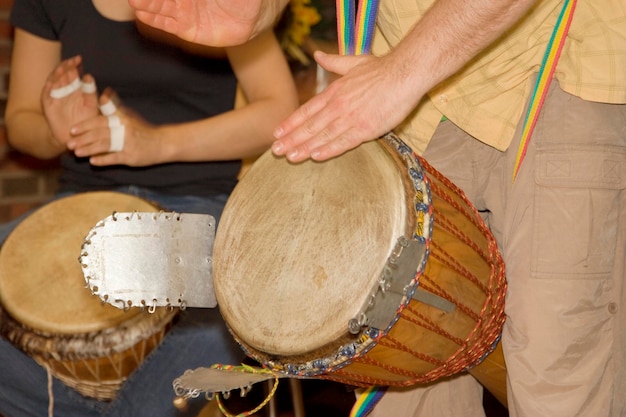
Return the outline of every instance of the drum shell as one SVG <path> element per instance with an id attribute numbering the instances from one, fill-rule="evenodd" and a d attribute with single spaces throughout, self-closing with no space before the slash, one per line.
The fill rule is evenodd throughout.
<path id="1" fill-rule="evenodd" d="M 409 386 L 428 382 L 469 370 L 505 403 L 505 367 L 502 359 L 478 365 L 496 346 L 504 319 L 505 271 L 495 240 L 477 212 L 462 191 L 420 157 L 412 155 L 430 197 L 426 217 L 433 215 L 428 230 L 415 232 L 428 234 L 428 258 L 423 268 L 417 271 L 418 286 L 447 300 L 457 306 L 451 313 L 413 299 L 398 308 L 396 319 L 388 329 L 371 337 L 363 333 L 354 336 L 347 331 L 328 344 L 299 354 L 284 354 L 257 346 L 258 337 L 240 332 L 237 310 L 246 308 L 237 304 L 242 297 L 229 293 L 225 280 L 233 280 L 231 274 L 220 275 L 220 266 L 216 265 L 214 277 L 219 303 L 233 334 L 247 354 L 273 370 L 297 376 L 325 378 L 357 386 L 376 385 Z M 412 171 L 403 166 L 397 151 L 406 147 L 397 137 L 390 135 L 378 143 L 386 149 L 396 166 L 388 169 L 397 171 L 405 185 L 406 194 L 397 202 L 407 206 L 406 228 L 410 231 L 420 228 L 421 219 L 414 218 L 425 214 L 411 210 L 416 203 L 415 190 L 411 190 Z M 221 239 L 238 239 L 237 232 L 227 227 L 230 216 L 245 224 L 247 217 L 263 219 L 262 213 L 231 211 L 237 202 L 229 201 L 222 216 L 222 223 L 215 242 L 216 259 L 227 244 Z M 266 159 L 257 171 L 254 165 L 247 175 L 271 176 L 262 172 L 268 168 Z M 285 317 L 297 322 L 298 316 L 284 310 Z M 238 256 L 215 260 L 226 264 Z M 260 221 L 241 228 L 247 230 L 258 226 Z M 231 199 L 246 198 L 245 193 L 239 197 L 236 189 Z M 243 270 L 241 276 L 253 275 L 256 271 Z M 346 175 L 353 175 L 354 167 L 346 167 Z M 272 276 L 258 279 L 272 284 Z M 353 349 L 353 353 L 345 355 L 336 352 Z M 245 176 L 238 187 L 247 188 Z M 310 324 L 305 321 L 299 324 L 305 328 Z M 277 262 L 277 271 L 285 264 Z M 346 294 L 346 303 L 350 304 L 350 297 Z M 290 169 L 283 161 L 284 171 Z M 280 299 L 276 304 L 277 309 L 281 308 Z M 268 198 L 264 194 L 253 198 Z M 245 278 L 239 286 L 245 288 Z"/>

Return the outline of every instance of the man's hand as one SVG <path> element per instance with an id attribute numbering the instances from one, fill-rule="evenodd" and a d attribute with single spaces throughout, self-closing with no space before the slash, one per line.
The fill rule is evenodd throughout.
<path id="1" fill-rule="evenodd" d="M 144 23 L 194 43 L 217 47 L 238 45 L 246 42 L 274 24 L 289 0 L 129 0 L 129 4 L 136 10 L 136 17 Z"/>
<path id="2" fill-rule="evenodd" d="M 329 85 L 327 89 L 312 98 L 278 126 L 274 134 L 277 139 L 272 146 L 273 154 L 284 155 L 292 162 L 299 162 L 309 158 L 320 161 L 330 159 L 358 146 L 364 142 L 377 139 L 397 126 L 410 112 L 421 98 L 425 91 L 407 88 L 404 78 L 393 60 L 390 56 L 380 58 L 369 55 L 351 56 L 329 55 L 318 51 L 314 54 L 316 61 L 327 70 L 342 76 Z"/>

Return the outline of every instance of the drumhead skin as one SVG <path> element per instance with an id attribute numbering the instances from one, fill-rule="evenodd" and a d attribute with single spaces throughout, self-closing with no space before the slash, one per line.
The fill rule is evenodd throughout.
<path id="1" fill-rule="evenodd" d="M 114 327 L 141 312 L 137 309 L 125 312 L 102 302 L 96 296 L 92 296 L 86 285 L 78 259 L 84 239 L 96 223 L 115 212 L 154 212 L 158 210 L 155 206 L 139 198 L 115 192 L 92 192 L 79 194 L 53 201 L 37 210 L 18 225 L 10 235 L 0 250 L 0 301 L 7 312 L 23 325 L 44 332 L 60 334 L 71 334 L 91 332 Z"/>
<path id="2" fill-rule="evenodd" d="M 380 145 L 371 141 L 335 159 L 321 163 L 311 161 L 295 164 L 274 156 L 269 151 L 257 160 L 236 188 L 227 203 L 218 228 L 214 244 L 214 284 L 220 310 L 235 336 L 246 344 L 267 353 L 279 355 L 297 355 L 321 348 L 346 334 L 349 320 L 356 316 L 381 274 L 383 266 L 399 237 L 407 235 L 407 207 L 404 187 L 397 165 Z"/>

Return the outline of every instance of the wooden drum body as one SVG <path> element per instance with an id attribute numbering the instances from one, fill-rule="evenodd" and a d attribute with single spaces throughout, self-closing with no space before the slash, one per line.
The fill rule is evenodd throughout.
<path id="1" fill-rule="evenodd" d="M 18 225 L 7 239 L 0 251 L 0 328 L 4 336 L 47 369 L 56 377 L 82 394 L 102 400 L 111 400 L 128 376 L 159 343 L 176 313 L 158 308 L 153 315 L 138 309 L 124 311 L 104 303 L 90 294 L 78 260 L 84 239 L 95 224 L 115 211 L 159 211 L 155 206 L 139 198 L 112 192 L 90 192 L 59 199 L 40 208 Z"/>
<path id="2" fill-rule="evenodd" d="M 496 346 L 504 319 L 504 297 L 506 289 L 504 266 L 493 237 L 465 194 L 391 133 L 378 141 L 367 143 L 337 158 L 321 163 L 310 161 L 295 165 L 266 153 L 250 168 L 229 199 L 218 227 L 214 248 L 214 283 L 219 307 L 232 333 L 247 354 L 274 371 L 297 377 L 320 377 L 359 386 L 376 385 L 403 386 L 425 383 L 468 370 L 505 404 L 505 370 L 501 354 L 481 362 Z"/>

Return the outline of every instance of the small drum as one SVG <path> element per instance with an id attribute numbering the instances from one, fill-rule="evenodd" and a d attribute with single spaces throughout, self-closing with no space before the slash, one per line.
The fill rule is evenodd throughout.
<path id="1" fill-rule="evenodd" d="M 160 342 L 176 313 L 160 308 L 153 314 L 136 309 L 125 311 L 103 303 L 86 288 L 83 274 L 78 260 L 84 239 L 95 224 L 115 211 L 159 211 L 156 207 L 139 198 L 115 192 L 90 192 L 59 199 L 40 208 L 18 225 L 10 235 L 0 250 L 0 327 L 2 335 L 50 371 L 54 376 L 84 395 L 102 400 L 111 400 L 125 380 Z"/>
<path id="2" fill-rule="evenodd" d="M 505 404 L 505 370 L 501 355 L 482 361 L 497 345 L 504 320 L 505 269 L 494 238 L 465 194 L 391 133 L 377 141 L 366 143 L 339 157 L 322 163 L 310 161 L 294 165 L 267 152 L 250 169 L 237 186 L 225 208 L 214 242 L 214 283 L 219 307 L 232 333 L 246 353 L 273 371 L 299 377 L 316 377 L 356 385 L 408 386 L 432 381 L 468 370 Z"/>

